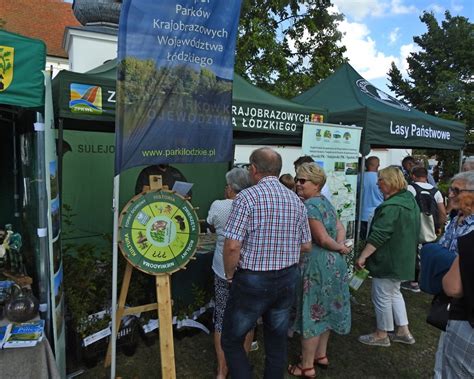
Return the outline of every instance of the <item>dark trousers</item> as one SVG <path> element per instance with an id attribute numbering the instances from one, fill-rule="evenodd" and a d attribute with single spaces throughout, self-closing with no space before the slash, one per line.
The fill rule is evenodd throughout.
<path id="1" fill-rule="evenodd" d="M 289 318 L 290 310 L 294 300 L 298 273 L 297 265 L 281 270 L 259 272 L 247 270 L 238 270 L 234 276 L 224 316 L 223 328 L 221 341 L 229 370 L 232 379 L 248 379 L 253 377 L 252 368 L 243 347 L 243 343 L 247 332 L 255 326 L 258 318 L 262 316 L 265 353 L 265 364 L 264 379 L 283 379 L 287 360 L 287 333 L 289 325 Z"/>
<path id="2" fill-rule="evenodd" d="M 415 261 L 415 275 L 413 280 L 406 281 L 409 283 L 413 282 L 417 282 L 419 281 L 420 267 L 421 260 L 420 257 L 420 248 L 417 247 Z"/>
<path id="3" fill-rule="evenodd" d="M 421 249 L 417 248 L 415 264 L 415 276 L 414 281 L 417 282 L 418 282 L 419 278 L 420 268 L 420 261 L 421 263 L 420 256 L 420 250 Z"/>
<path id="4" fill-rule="evenodd" d="M 368 228 L 368 222 L 366 221 L 361 221 L 360 224 L 360 238 L 364 240 L 368 239 L 367 238 Z"/>

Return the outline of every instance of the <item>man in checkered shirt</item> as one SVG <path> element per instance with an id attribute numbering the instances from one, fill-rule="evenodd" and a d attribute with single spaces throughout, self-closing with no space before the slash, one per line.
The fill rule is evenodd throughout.
<path id="1" fill-rule="evenodd" d="M 298 264 L 300 252 L 311 251 L 311 237 L 305 207 L 296 194 L 285 187 L 278 180 L 282 165 L 281 156 L 270 148 L 265 147 L 253 151 L 250 157 L 249 175 L 255 185 L 240 192 L 234 201 L 231 213 L 225 228 L 224 263 L 226 277 L 231 286 L 223 322 L 222 343 L 231 377 L 235 379 L 253 377 L 252 368 L 244 351 L 243 342 L 248 331 L 254 327 L 259 317 L 263 319 L 265 350 L 266 356 L 264 378 L 273 379 L 283 378 L 287 359 L 287 332 L 289 325 L 289 313 L 294 300 L 296 284 L 298 279 Z"/>

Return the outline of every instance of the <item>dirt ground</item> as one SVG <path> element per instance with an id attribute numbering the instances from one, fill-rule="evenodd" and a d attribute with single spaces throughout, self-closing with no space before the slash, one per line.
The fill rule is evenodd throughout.
<path id="1" fill-rule="evenodd" d="M 370 298 L 370 284 L 368 280 L 357 293 L 352 308 L 352 329 L 350 334 L 345 336 L 331 335 L 328 351 L 330 366 L 328 370 L 317 370 L 317 378 L 431 378 L 439 332 L 425 322 L 431 298 L 428 294 L 404 292 L 410 324 L 410 328 L 416 340 L 415 345 L 392 344 L 391 348 L 373 347 L 360 344 L 357 340 L 357 336 L 373 331 L 375 318 Z M 190 336 L 184 336 L 183 331 L 175 334 L 175 349 L 177 378 L 209 379 L 213 378 L 216 364 L 212 336 L 199 331 Z M 157 339 L 153 345 L 148 346 L 141 340 L 134 355 L 127 356 L 120 352 L 117 356 L 116 376 L 124 378 L 161 378 L 159 342 Z M 102 359 L 95 367 L 89 368 L 79 365 L 75 367 L 68 367 L 68 374 L 72 374 L 71 370 L 78 374 L 83 371 L 77 378 L 109 378 L 111 369 L 104 369 Z M 258 333 L 259 349 L 250 353 L 250 360 L 254 366 L 255 378 L 261 378 L 263 374 L 264 353 L 262 337 L 262 333 Z M 301 350 L 299 336 L 295 334 L 289 341 L 289 349 L 288 363 L 296 362 Z"/>

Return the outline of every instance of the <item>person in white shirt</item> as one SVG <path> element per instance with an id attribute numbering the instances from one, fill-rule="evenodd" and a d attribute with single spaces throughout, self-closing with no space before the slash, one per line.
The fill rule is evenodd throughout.
<path id="1" fill-rule="evenodd" d="M 414 166 L 411 171 L 411 176 L 412 182 L 408 185 L 407 189 L 415 198 L 417 193 L 414 185 L 419 187 L 424 190 L 431 190 L 435 187 L 428 182 L 428 171 L 422 166 Z M 435 220 L 435 224 L 440 226 L 435 232 L 439 235 L 441 232 L 441 227 L 446 221 L 447 215 L 443 196 L 439 190 L 434 193 L 434 198 L 438 207 L 438 220 Z M 400 287 L 415 292 L 420 292 L 417 280 L 419 273 L 419 258 L 417 253 L 417 264 L 415 270 L 415 281 L 411 282 L 403 282 Z"/>
<path id="2" fill-rule="evenodd" d="M 212 203 L 208 213 L 207 223 L 215 232 L 217 236 L 216 246 L 213 259 L 212 268 L 215 274 L 214 281 L 215 290 L 214 325 L 214 340 L 217 359 L 217 379 L 227 378 L 228 370 L 224 354 L 221 345 L 222 326 L 224 313 L 228 299 L 230 286 L 225 277 L 223 257 L 223 250 L 225 238 L 224 233 L 224 229 L 232 208 L 233 200 L 240 191 L 251 186 L 250 176 L 247 170 L 242 168 L 234 168 L 226 173 L 226 184 L 224 192 L 225 196 L 225 200 L 217 200 Z M 248 353 L 252 342 L 253 330 L 247 336 L 244 347 Z"/>
<path id="3" fill-rule="evenodd" d="M 419 163 L 414 157 L 410 156 L 406 156 L 402 161 L 403 172 L 406 180 L 409 185 L 412 181 L 411 172 L 414 167 L 419 165 Z M 427 172 L 426 181 L 428 183 L 435 187 L 436 186 L 436 182 L 431 174 Z"/>
<path id="4" fill-rule="evenodd" d="M 411 176 L 413 183 L 417 185 L 423 189 L 430 190 L 434 188 L 433 184 L 428 183 L 428 173 L 425 167 L 419 166 L 415 166 L 411 172 Z M 435 200 L 438 206 L 438 219 L 436 224 L 440 225 L 444 225 L 446 221 L 446 209 L 444 203 L 444 198 L 439 189 L 434 195 Z M 416 196 L 416 190 L 411 183 L 406 189 Z M 439 234 L 440 230 L 436 230 L 437 234 Z"/>

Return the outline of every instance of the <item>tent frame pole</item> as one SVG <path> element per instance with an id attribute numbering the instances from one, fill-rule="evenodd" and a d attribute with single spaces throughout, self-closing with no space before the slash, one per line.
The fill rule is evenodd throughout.
<path id="1" fill-rule="evenodd" d="M 19 205 L 20 197 L 18 185 L 18 173 L 19 175 L 18 166 L 18 161 L 17 142 L 17 138 L 16 133 L 17 135 L 16 122 L 14 118 L 12 121 L 13 138 L 12 136 L 13 152 L 13 181 L 14 203 L 14 219 L 16 223 L 15 227 L 18 227 L 20 224 L 20 216 Z"/>
<path id="2" fill-rule="evenodd" d="M 112 295 L 111 316 L 112 322 L 111 329 L 111 355 L 110 378 L 114 379 L 116 374 L 116 349 L 117 327 L 116 323 L 117 313 L 117 286 L 118 252 L 118 227 L 119 205 L 120 175 L 119 173 L 114 177 L 113 192 L 113 205 L 112 203 L 113 211 L 113 244 L 112 279 Z"/>
<path id="3" fill-rule="evenodd" d="M 38 189 L 38 225 L 37 230 L 39 258 L 37 269 L 39 280 L 38 286 L 39 290 L 39 297 L 41 318 L 45 320 L 45 333 L 47 337 L 51 339 L 52 335 L 51 326 L 50 267 L 50 259 L 48 229 L 48 202 L 46 184 L 46 180 L 50 180 L 46 177 L 45 166 L 46 168 L 45 155 L 45 140 L 44 119 L 41 113 L 36 112 L 36 121 L 34 125 L 36 144 L 37 173 L 35 173 Z"/>
<path id="4" fill-rule="evenodd" d="M 364 188 L 364 180 L 365 166 L 366 156 L 363 155 L 362 158 L 361 162 L 360 177 L 360 184 L 358 194 L 358 203 L 359 205 L 357 217 L 357 232 L 355 238 L 355 245 L 354 243 L 355 248 L 357 247 L 360 240 L 361 219 L 362 207 L 363 206 L 362 201 L 362 195 Z"/>
<path id="5" fill-rule="evenodd" d="M 58 163 L 58 175 L 59 193 L 61 194 L 60 199 L 60 208 L 62 211 L 62 189 L 63 183 L 62 185 L 63 169 L 63 150 L 64 128 L 64 122 L 62 116 L 58 121 L 58 133 L 57 144 L 56 149 L 57 147 Z"/>

